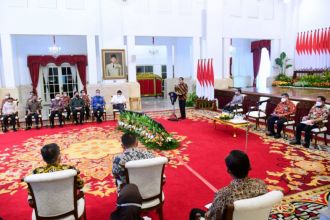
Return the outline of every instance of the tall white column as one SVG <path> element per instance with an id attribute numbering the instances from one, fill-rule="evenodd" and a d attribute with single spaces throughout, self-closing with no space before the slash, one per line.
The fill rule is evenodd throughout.
<path id="1" fill-rule="evenodd" d="M 224 38 L 223 41 L 223 78 L 229 78 L 230 76 L 230 58 L 231 54 L 230 47 L 230 43 L 231 39 L 229 38 Z"/>
<path id="2" fill-rule="evenodd" d="M 87 47 L 88 65 L 88 80 L 89 84 L 94 85 L 98 84 L 97 83 L 98 78 L 97 65 L 96 50 L 96 46 L 95 35 L 87 35 L 86 37 L 87 43 Z"/>
<path id="3" fill-rule="evenodd" d="M 128 60 L 127 58 L 128 64 L 128 81 L 131 82 L 136 82 L 136 62 L 135 45 L 135 36 L 130 35 L 128 36 L 127 37 L 127 52 Z"/>
<path id="4" fill-rule="evenodd" d="M 193 72 L 192 79 L 194 79 L 194 81 L 197 77 L 197 69 L 198 59 L 202 58 L 201 57 L 201 41 L 199 36 L 194 36 L 193 39 L 193 45 L 192 51 L 193 61 L 192 65 L 194 66 L 192 68 Z"/>
<path id="5" fill-rule="evenodd" d="M 222 43 L 222 20 L 221 22 L 222 16 L 222 1 L 216 0 L 208 0 L 206 4 L 206 53 L 204 58 L 213 58 L 213 64 L 215 79 L 222 79 L 223 77 L 222 70 L 223 72 Z"/>
<path id="6" fill-rule="evenodd" d="M 4 80 L 3 85 L 7 88 L 15 88 L 16 85 L 15 80 L 14 72 L 13 57 L 13 47 L 11 38 L 10 34 L 1 34 L 1 46 L 3 61 L 3 71 L 4 75 L 3 78 Z"/>

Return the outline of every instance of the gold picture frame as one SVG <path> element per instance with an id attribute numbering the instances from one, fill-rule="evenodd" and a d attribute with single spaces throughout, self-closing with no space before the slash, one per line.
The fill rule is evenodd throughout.
<path id="1" fill-rule="evenodd" d="M 127 78 L 126 65 L 125 50 L 123 49 L 102 49 L 102 56 L 103 80 L 121 79 L 125 79 Z"/>

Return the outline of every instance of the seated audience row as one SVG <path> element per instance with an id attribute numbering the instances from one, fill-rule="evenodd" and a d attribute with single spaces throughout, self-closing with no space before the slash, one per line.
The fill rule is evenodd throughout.
<path id="1" fill-rule="evenodd" d="M 312 129 L 324 126 L 324 122 L 328 120 L 329 110 L 325 104 L 326 100 L 325 96 L 318 96 L 315 104 L 310 110 L 308 115 L 304 116 L 300 122 L 296 126 L 295 135 L 295 139 L 289 143 L 292 144 L 302 144 L 301 139 L 301 135 L 303 130 L 305 133 L 305 141 L 303 144 L 304 147 L 309 148 L 311 139 L 311 135 Z M 281 94 L 281 101 L 276 107 L 271 115 L 267 119 L 266 125 L 267 129 L 266 136 L 272 136 L 277 139 L 282 137 L 281 134 L 283 130 L 284 124 L 290 120 L 290 116 L 294 115 L 296 112 L 296 105 L 289 99 L 289 95 L 286 93 Z M 242 105 L 243 101 L 243 98 L 241 94 L 241 89 L 237 89 L 233 98 L 223 109 L 225 111 L 234 111 L 237 107 L 237 105 Z M 277 128 L 275 132 L 275 130 L 275 123 Z"/>
<path id="2" fill-rule="evenodd" d="M 62 127 L 65 119 L 63 113 L 66 112 L 66 119 L 69 120 L 71 115 L 75 124 L 82 124 L 85 118 L 88 120 L 90 116 L 90 107 L 91 105 L 93 115 L 98 123 L 102 122 L 102 117 L 104 113 L 106 103 L 104 97 L 100 95 L 100 90 L 97 88 L 95 96 L 90 99 L 83 89 L 80 93 L 75 91 L 73 99 L 69 97 L 66 92 L 63 92 L 62 97 L 59 93 L 55 94 L 55 98 L 51 100 L 49 120 L 51 129 L 54 127 L 54 121 L 55 117 L 58 117 L 60 127 Z M 7 133 L 9 124 L 9 122 L 12 126 L 14 131 L 17 131 L 16 126 L 18 115 L 17 103 L 14 103 L 15 99 L 11 97 L 8 92 L 5 97 L 1 102 L 0 115 L 2 119 L 3 131 Z M 31 129 L 34 120 L 36 129 L 40 129 L 39 125 L 42 119 L 41 115 L 42 105 L 42 100 L 35 94 L 31 91 L 29 98 L 27 99 L 25 108 L 26 112 L 26 130 Z M 122 111 L 125 109 L 126 100 L 119 89 L 116 95 L 112 97 L 111 102 L 113 108 Z"/>

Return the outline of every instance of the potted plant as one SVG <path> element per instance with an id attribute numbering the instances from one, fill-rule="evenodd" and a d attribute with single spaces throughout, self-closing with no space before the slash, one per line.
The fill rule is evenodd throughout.
<path id="1" fill-rule="evenodd" d="M 286 70 L 291 67 L 292 67 L 292 64 L 290 64 L 287 62 L 291 60 L 287 57 L 287 56 L 285 52 L 282 52 L 279 57 L 275 59 L 275 64 L 276 64 L 275 68 L 278 69 L 279 69 L 279 75 L 281 75 L 281 74 L 286 76 Z"/>

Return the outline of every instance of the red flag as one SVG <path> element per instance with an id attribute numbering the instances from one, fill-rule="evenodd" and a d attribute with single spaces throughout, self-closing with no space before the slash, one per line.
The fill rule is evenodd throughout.
<path id="1" fill-rule="evenodd" d="M 309 54 L 312 54 L 313 50 L 313 38 L 312 40 L 313 35 L 312 30 L 310 33 L 308 45 L 310 46 L 308 46 Z"/>
<path id="2" fill-rule="evenodd" d="M 307 31 L 305 42 L 305 50 L 306 54 L 309 54 L 309 31 Z"/>
<path id="3" fill-rule="evenodd" d="M 197 69 L 197 79 L 200 84 L 201 84 L 201 78 L 200 65 L 200 60 L 198 60 Z"/>
<path id="4" fill-rule="evenodd" d="M 205 70 L 204 65 L 204 61 L 202 58 L 201 63 L 201 81 L 202 89 L 204 86 L 204 80 Z"/>
<path id="5" fill-rule="evenodd" d="M 316 55 L 317 51 L 317 30 L 314 31 L 313 42 L 313 50 Z"/>
<path id="6" fill-rule="evenodd" d="M 328 32 L 327 39 L 328 45 L 327 46 L 328 52 L 330 55 L 330 27 L 328 27 Z"/>
<path id="7" fill-rule="evenodd" d="M 211 75 L 210 73 L 211 79 L 211 84 L 213 88 L 214 86 L 214 76 L 213 63 L 213 59 L 211 59 L 211 72 L 210 70 Z"/>
<path id="8" fill-rule="evenodd" d="M 325 54 L 326 52 L 327 54 L 327 31 L 325 27 L 323 34 L 322 47 L 322 48 Z"/>
<path id="9" fill-rule="evenodd" d="M 298 55 L 299 53 L 299 40 L 300 42 L 299 36 L 299 32 L 298 32 L 296 40 L 296 51 Z"/>
<path id="10" fill-rule="evenodd" d="M 305 53 L 305 46 L 306 38 L 306 34 L 307 33 L 303 32 L 303 36 L 301 40 L 301 45 L 300 50 L 301 48 L 301 53 Z"/>
<path id="11" fill-rule="evenodd" d="M 320 31 L 318 28 L 317 32 L 316 47 L 318 54 L 320 54 L 320 44 L 319 46 L 320 38 Z"/>

